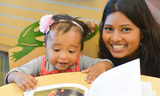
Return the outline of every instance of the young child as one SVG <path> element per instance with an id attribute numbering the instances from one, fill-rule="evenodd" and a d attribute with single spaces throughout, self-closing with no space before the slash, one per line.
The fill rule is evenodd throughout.
<path id="1" fill-rule="evenodd" d="M 60 73 L 67 72 L 74 72 L 84 70 L 81 72 L 88 73 L 88 77 L 87 75 L 86 80 L 89 84 L 90 83 L 99 75 L 105 71 L 108 70 L 113 67 L 111 61 L 107 59 L 94 59 L 80 54 L 83 48 L 83 43 L 85 36 L 87 36 L 90 29 L 81 21 L 77 20 L 77 18 L 73 18 L 67 15 L 59 15 L 61 14 L 53 16 L 51 15 L 46 15 L 41 18 L 40 23 L 40 31 L 44 33 L 45 35 L 44 46 L 46 49 L 47 56 L 40 56 L 40 57 L 33 60 L 22 66 L 21 67 L 12 69 L 7 75 L 6 78 L 6 84 L 14 82 L 24 90 L 28 89 L 32 90 L 33 89 L 37 86 L 37 81 L 34 76 L 40 76 L 44 75 Z"/>

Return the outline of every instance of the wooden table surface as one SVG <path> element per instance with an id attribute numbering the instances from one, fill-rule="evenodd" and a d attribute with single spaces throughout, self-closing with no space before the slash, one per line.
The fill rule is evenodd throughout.
<path id="1" fill-rule="evenodd" d="M 80 72 L 71 72 L 69 73 L 64 73 L 56 74 L 48 75 L 44 76 L 36 77 L 39 81 L 38 82 L 38 87 L 43 86 L 56 84 L 67 83 L 77 83 L 85 86 L 89 89 L 91 84 L 87 84 L 85 81 L 85 76 L 86 78 L 87 74 L 84 74 Z M 24 91 L 17 85 L 14 83 L 10 83 L 12 84 L 8 84 L 0 87 L 0 96 L 22 96 Z M 146 76 L 141 75 L 141 81 L 151 82 L 152 86 L 152 90 L 155 91 L 156 91 L 156 96 L 160 96 L 160 78 L 158 78 Z"/>

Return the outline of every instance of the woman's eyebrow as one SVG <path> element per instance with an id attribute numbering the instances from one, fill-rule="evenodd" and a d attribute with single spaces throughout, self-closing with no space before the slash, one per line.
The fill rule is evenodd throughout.
<path id="1" fill-rule="evenodd" d="M 123 24 L 125 25 L 120 25 L 120 27 L 126 26 L 130 26 L 130 24 Z M 106 26 L 113 26 L 109 24 L 108 24 L 103 25 Z"/>
<path id="2" fill-rule="evenodd" d="M 120 27 L 127 26 L 131 26 L 128 24 L 123 24 L 125 25 L 120 25 Z"/>

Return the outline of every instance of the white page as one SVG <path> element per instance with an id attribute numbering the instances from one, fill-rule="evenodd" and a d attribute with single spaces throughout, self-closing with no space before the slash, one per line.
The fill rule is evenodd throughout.
<path id="1" fill-rule="evenodd" d="M 152 91 L 152 96 L 156 96 L 156 92 L 154 91 Z"/>
<path id="2" fill-rule="evenodd" d="M 151 82 L 141 82 L 142 88 L 142 96 L 153 96 L 152 85 L 151 87 Z"/>
<path id="3" fill-rule="evenodd" d="M 111 69 L 103 73 L 95 79 L 95 80 L 92 84 L 90 90 L 90 96 L 142 96 L 141 85 L 140 68 L 140 61 L 141 60 L 137 59 L 135 60 L 134 60 L 119 66 Z"/>

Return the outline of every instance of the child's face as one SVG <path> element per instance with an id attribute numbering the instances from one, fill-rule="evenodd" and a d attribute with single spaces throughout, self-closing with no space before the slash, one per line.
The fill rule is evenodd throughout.
<path id="1" fill-rule="evenodd" d="M 48 34 L 48 36 L 45 47 L 46 47 L 46 51 L 49 62 L 59 70 L 63 71 L 66 70 L 72 66 L 76 64 L 78 57 L 80 53 L 81 45 L 81 36 L 80 32 L 76 32 L 76 29 L 72 28 L 68 31 L 69 32 L 63 33 L 63 31 L 57 33 L 57 32 L 54 31 L 56 30 L 51 30 Z"/>

